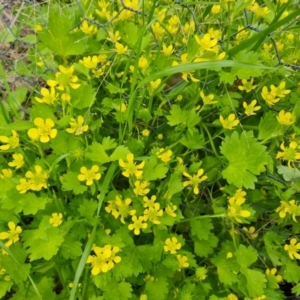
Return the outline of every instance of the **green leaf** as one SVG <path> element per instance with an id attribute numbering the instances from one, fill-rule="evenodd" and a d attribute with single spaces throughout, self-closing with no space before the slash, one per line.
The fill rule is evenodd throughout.
<path id="1" fill-rule="evenodd" d="M 296 261 L 293 261 L 289 259 L 291 258 L 287 258 L 283 260 L 283 266 L 281 270 L 283 275 L 283 277 L 287 282 L 294 283 L 298 283 L 300 280 L 300 266 L 298 266 Z"/>
<path id="2" fill-rule="evenodd" d="M 297 284 L 297 285 L 292 288 L 292 292 L 297 296 L 299 296 L 300 294 L 300 283 Z"/>
<path id="3" fill-rule="evenodd" d="M 122 281 L 124 282 L 112 282 L 107 284 L 104 289 L 104 299 L 109 300 L 123 299 L 126 300 L 130 298 L 131 298 L 132 288 L 130 283 L 126 282 Z"/>
<path id="4" fill-rule="evenodd" d="M 102 140 L 101 144 L 102 144 L 104 150 L 107 151 L 105 150 L 115 149 L 117 146 L 117 144 L 114 138 L 113 140 L 109 135 L 108 137 L 104 137 Z"/>
<path id="5" fill-rule="evenodd" d="M 205 219 L 192 220 L 190 221 L 191 229 L 191 234 L 198 237 L 199 240 L 208 240 L 209 237 L 211 233 L 210 232 L 211 229 L 213 229 L 213 227 L 211 219 L 207 218 Z"/>
<path id="6" fill-rule="evenodd" d="M 55 139 L 51 140 L 51 144 L 50 142 L 51 148 L 52 148 L 54 153 L 58 155 L 63 155 L 72 151 L 73 150 L 78 149 L 78 142 L 76 139 L 75 135 L 67 133 L 68 132 L 62 131 L 58 131 L 58 133 Z"/>
<path id="7" fill-rule="evenodd" d="M 0 129 L 3 130 L 9 130 L 24 131 L 29 129 L 33 127 L 34 127 L 33 123 L 28 121 L 17 121 L 6 125 L 0 126 Z"/>
<path id="8" fill-rule="evenodd" d="M 167 199 L 171 199 L 173 195 L 182 191 L 183 189 L 183 185 L 180 176 L 176 174 L 172 174 L 170 177 L 170 179 L 168 181 L 168 189 L 165 195 L 165 196 Z"/>
<path id="9" fill-rule="evenodd" d="M 86 157 L 93 161 L 103 164 L 110 161 L 110 160 L 104 149 L 104 147 L 100 144 L 96 142 L 93 142 L 92 145 L 88 146 L 86 150 Z"/>
<path id="10" fill-rule="evenodd" d="M 8 281 L 1 280 L 0 283 L 0 299 L 4 299 L 3 297 L 5 296 L 6 292 L 10 291 L 11 288 L 13 284 L 13 281 L 12 280 Z"/>
<path id="11" fill-rule="evenodd" d="M 165 300 L 169 290 L 168 287 L 168 283 L 166 278 L 164 277 L 159 277 L 152 281 L 148 280 L 146 283 L 145 288 L 145 292 L 148 296 L 148 299 L 151 300 Z"/>
<path id="12" fill-rule="evenodd" d="M 19 195 L 19 199 L 18 203 L 22 209 L 25 216 L 26 215 L 30 215 L 30 214 L 34 215 L 36 214 L 38 210 L 40 210 L 44 209 L 48 201 L 47 198 L 39 197 L 38 197 L 33 193 L 25 193 L 27 194 L 23 194 Z"/>
<path id="13" fill-rule="evenodd" d="M 284 130 L 283 126 L 279 124 L 279 123 L 275 117 L 271 112 L 269 112 L 262 117 L 259 124 L 259 130 L 258 139 L 267 141 L 268 139 L 283 135 L 284 134 Z"/>
<path id="14" fill-rule="evenodd" d="M 282 237 L 278 234 L 274 232 L 270 231 L 271 232 L 267 232 L 264 236 L 264 242 L 265 248 L 270 260 L 271 260 L 274 266 L 279 266 L 282 264 L 281 261 L 282 253 L 281 255 L 282 248 L 282 244 L 281 246 L 282 241 Z"/>
<path id="15" fill-rule="evenodd" d="M 222 71 L 219 72 L 220 81 L 222 81 L 231 85 L 233 84 L 236 78 L 236 74 L 232 74 L 231 72 L 226 72 L 222 70 Z"/>
<path id="16" fill-rule="evenodd" d="M 182 124 L 187 127 L 192 128 L 200 122 L 200 118 L 195 111 L 196 110 L 183 110 L 177 105 L 173 105 L 169 115 L 166 116 L 169 122 L 167 123 L 171 126 L 175 126 L 179 124 Z"/>
<path id="17" fill-rule="evenodd" d="M 79 206 L 78 211 L 82 217 L 84 217 L 88 218 L 93 217 L 96 211 L 98 205 L 97 202 L 91 199 L 91 200 L 84 199 L 81 205 Z"/>
<path id="18" fill-rule="evenodd" d="M 77 89 L 76 90 L 72 89 L 71 88 L 70 93 L 72 101 L 72 106 L 78 109 L 82 109 L 90 107 L 93 103 L 95 99 L 96 93 L 94 89 L 93 89 L 91 85 L 85 85 L 81 84 L 81 86 Z"/>
<path id="19" fill-rule="evenodd" d="M 81 243 L 78 241 L 74 240 L 71 238 L 67 236 L 67 237 L 63 243 L 62 244 L 60 250 L 62 256 L 66 259 L 75 259 L 80 256 L 81 256 L 82 252 Z"/>
<path id="20" fill-rule="evenodd" d="M 218 239 L 215 235 L 211 233 L 207 240 L 204 240 L 194 239 L 194 248 L 195 254 L 201 257 L 208 257 L 208 255 L 213 253 L 215 251 L 212 249 L 216 247 L 218 243 Z"/>
<path id="21" fill-rule="evenodd" d="M 48 260 L 50 260 L 58 251 L 64 240 L 64 233 L 57 228 L 52 228 L 46 229 L 45 234 L 46 238 L 40 238 L 33 240 L 33 242 L 29 244 L 28 243 L 28 242 L 23 244 L 30 247 L 27 251 L 30 255 L 30 259 L 31 261 L 43 258 L 43 259 Z"/>
<path id="22" fill-rule="evenodd" d="M 143 177 L 144 179 L 149 181 L 159 179 L 166 177 L 166 172 L 167 174 L 168 168 L 163 164 L 159 164 L 156 158 L 154 157 L 147 161 L 146 161 L 145 165 L 143 169 Z"/>
<path id="23" fill-rule="evenodd" d="M 292 169 L 286 166 L 279 165 L 278 167 L 277 165 L 278 174 L 281 174 L 283 177 L 285 181 L 291 181 L 296 179 L 299 180 L 300 178 L 300 170 L 296 168 L 294 168 Z"/>
<path id="24" fill-rule="evenodd" d="M 254 183 L 258 181 L 255 175 L 259 175 L 261 172 L 265 171 L 265 167 L 268 163 L 270 158 L 266 151 L 266 147 L 259 144 L 253 136 L 253 132 L 243 132 L 240 136 L 235 130 L 231 136 L 227 136 L 223 142 L 220 148 L 222 153 L 227 159 L 229 163 L 228 167 L 224 170 L 222 172 L 223 177 L 227 180 L 229 184 L 232 184 L 239 188 L 245 187 L 254 189 Z"/>
<path id="25" fill-rule="evenodd" d="M 201 149 L 204 147 L 205 143 L 203 135 L 199 134 L 200 133 L 196 130 L 189 130 L 182 138 L 180 141 L 180 143 L 187 147 L 189 149 L 194 150 Z"/>
<path id="26" fill-rule="evenodd" d="M 62 188 L 67 191 L 73 191 L 73 192 L 75 195 L 82 194 L 87 190 L 87 186 L 83 185 L 82 186 L 80 182 L 78 179 L 78 174 L 73 172 L 68 172 L 67 174 L 63 175 L 63 177 Z"/>
<path id="27" fill-rule="evenodd" d="M 118 146 L 110 156 L 109 159 L 111 161 L 115 161 L 117 160 L 126 158 L 126 155 L 130 152 L 128 148 L 122 145 L 120 146 Z"/>
<path id="28" fill-rule="evenodd" d="M 252 297 L 256 297 L 260 296 L 264 294 L 264 289 L 266 286 L 265 282 L 266 280 L 265 276 L 262 272 L 250 269 L 245 269 L 241 271 L 245 277 L 241 276 L 240 275 L 241 280 L 239 282 L 239 288 L 242 290 L 246 287 L 249 296 Z"/>
<path id="29" fill-rule="evenodd" d="M 257 257 L 257 252 L 254 250 L 252 246 L 247 247 L 243 245 L 240 245 L 238 250 L 235 253 L 235 255 L 237 259 L 238 264 L 242 267 L 240 268 L 246 268 L 248 267 L 256 261 L 258 256 Z"/>

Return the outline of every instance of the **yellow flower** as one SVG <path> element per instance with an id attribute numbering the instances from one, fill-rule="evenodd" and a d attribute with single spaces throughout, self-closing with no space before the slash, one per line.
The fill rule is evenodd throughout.
<path id="1" fill-rule="evenodd" d="M 218 14 L 220 12 L 221 8 L 221 6 L 216 4 L 214 4 L 211 9 L 211 13 L 214 14 Z"/>
<path id="2" fill-rule="evenodd" d="M 216 38 L 212 38 L 210 34 L 208 33 L 204 35 L 202 39 L 196 35 L 195 36 L 196 41 L 202 49 L 208 51 L 216 52 L 218 51 L 218 47 L 217 45 L 218 41 Z"/>
<path id="3" fill-rule="evenodd" d="M 199 194 L 199 189 L 198 185 L 202 182 L 206 180 L 207 180 L 208 177 L 206 175 L 204 176 L 201 175 L 205 172 L 204 171 L 203 169 L 199 169 L 196 175 L 190 175 L 186 172 L 183 173 L 184 176 L 189 178 L 189 180 L 184 182 L 183 181 L 183 186 L 185 187 L 189 185 L 192 185 L 194 194 Z"/>
<path id="4" fill-rule="evenodd" d="M 47 80 L 47 84 L 51 87 L 56 87 L 57 85 L 57 89 L 64 91 L 65 89 L 66 88 L 70 86 L 71 88 L 75 89 L 79 88 L 81 84 L 75 82 L 78 82 L 78 77 L 74 75 L 73 74 L 74 70 L 74 66 L 67 68 L 61 65 L 59 67 L 60 72 L 55 73 L 56 80 Z"/>
<path id="5" fill-rule="evenodd" d="M 61 100 L 63 104 L 68 103 L 70 103 L 71 97 L 70 98 L 70 94 L 66 93 L 63 93 L 61 96 Z"/>
<path id="6" fill-rule="evenodd" d="M 291 162 L 295 161 L 300 159 L 300 154 L 298 151 L 297 153 L 298 145 L 296 142 L 290 142 L 289 146 L 287 149 L 284 145 L 284 141 L 280 146 L 280 148 L 284 151 L 282 152 L 278 152 L 276 158 L 276 159 L 280 159 L 281 158 L 284 160 L 288 161 L 288 167 L 292 168 L 291 167 Z"/>
<path id="7" fill-rule="evenodd" d="M 204 105 L 211 105 L 217 103 L 219 102 L 217 101 L 213 101 L 214 97 L 214 94 L 210 94 L 207 96 L 202 92 L 204 91 L 200 91 L 200 97 L 202 98 Z"/>
<path id="8" fill-rule="evenodd" d="M 22 231 L 21 227 L 16 225 L 14 222 L 9 222 L 8 224 L 9 230 L 6 232 L 1 232 L 0 235 L 0 240 L 8 240 L 5 244 L 6 247 L 12 246 L 11 245 L 19 240 L 19 235 Z"/>
<path id="9" fill-rule="evenodd" d="M 165 212 L 172 217 L 176 217 L 176 215 L 175 211 L 177 210 L 177 206 L 172 204 L 171 202 L 165 209 Z"/>
<path id="10" fill-rule="evenodd" d="M 151 25 L 151 29 L 152 29 L 156 39 L 159 41 L 161 41 L 165 33 L 165 29 L 161 26 L 159 22 L 156 22 Z"/>
<path id="11" fill-rule="evenodd" d="M 97 26 L 93 24 L 88 24 L 90 23 L 86 20 L 83 20 L 80 27 L 80 30 L 84 33 L 88 35 L 93 35 L 97 33 L 98 31 Z"/>
<path id="12" fill-rule="evenodd" d="M 138 216 L 133 216 L 132 218 L 133 224 L 128 225 L 128 229 L 130 230 L 134 230 L 134 234 L 137 235 L 141 234 L 140 233 L 140 230 L 143 229 L 147 228 L 147 223 L 145 223 L 145 219 L 144 216 L 136 217 Z"/>
<path id="13" fill-rule="evenodd" d="M 92 185 L 94 180 L 98 180 L 101 178 L 101 174 L 96 172 L 100 171 L 99 170 L 99 167 L 97 165 L 93 165 L 91 169 L 89 171 L 85 166 L 81 167 L 80 172 L 83 173 L 78 175 L 78 180 L 81 181 L 86 181 L 86 185 L 88 186 Z"/>
<path id="14" fill-rule="evenodd" d="M 160 209 L 160 204 L 158 203 L 153 203 L 155 204 L 151 207 L 148 207 L 148 208 L 144 210 L 144 220 L 146 221 L 148 220 L 154 224 L 159 224 L 161 223 L 157 218 L 162 216 L 163 215 L 163 211 L 164 210 Z"/>
<path id="15" fill-rule="evenodd" d="M 21 194 L 25 193 L 29 190 L 31 189 L 31 184 L 29 180 L 28 182 L 25 178 L 21 178 L 20 180 L 20 184 L 16 186 L 16 188 L 20 193 Z"/>
<path id="16" fill-rule="evenodd" d="M 267 87 L 265 86 L 264 86 L 261 93 L 262 97 L 267 103 L 269 106 L 270 104 L 270 106 L 275 104 L 276 103 L 280 100 L 280 98 L 276 98 L 276 94 L 272 93 L 271 91 L 269 92 Z"/>
<path id="17" fill-rule="evenodd" d="M 154 91 L 155 90 L 159 87 L 161 83 L 161 79 L 159 77 L 159 79 L 152 81 L 150 81 L 150 85 L 152 90 Z"/>
<path id="18" fill-rule="evenodd" d="M 228 216 L 231 217 L 233 217 L 238 223 L 242 223 L 242 220 L 238 217 L 246 218 L 251 216 L 251 212 L 247 210 L 243 209 L 242 205 L 246 200 L 247 199 L 243 198 L 245 192 L 241 190 L 238 190 L 236 194 L 232 197 L 229 198 L 228 212 Z"/>
<path id="19" fill-rule="evenodd" d="M 0 146 L 0 150 L 5 150 L 14 149 L 18 147 L 19 145 L 19 137 L 18 133 L 14 130 L 12 130 L 12 136 L 8 137 L 4 136 L 0 136 L 0 142 L 2 143 L 6 143 L 6 145 L 4 145 Z"/>
<path id="20" fill-rule="evenodd" d="M 280 205 L 281 204 L 276 210 L 276 212 L 280 213 L 279 214 L 280 219 L 281 218 L 285 218 L 287 213 L 289 212 L 290 208 L 290 206 L 288 202 L 284 201 L 280 201 Z"/>
<path id="21" fill-rule="evenodd" d="M 192 82 L 197 82 L 201 81 L 199 80 L 194 77 L 192 72 L 184 72 L 180 73 L 182 74 L 181 76 L 183 80 L 187 82 L 189 81 L 188 78 L 189 77 Z M 181 55 L 181 61 L 183 64 L 188 62 L 187 56 L 188 58 L 188 53 L 185 53 Z M 176 66 L 180 64 L 176 61 L 173 61 L 172 64 L 172 66 Z"/>
<path id="22" fill-rule="evenodd" d="M 149 65 L 148 60 L 144 57 L 143 56 L 139 58 L 138 63 L 138 68 L 142 69 L 143 70 L 147 69 Z"/>
<path id="23" fill-rule="evenodd" d="M 226 297 L 228 297 L 228 300 L 238 300 L 238 297 L 234 294 L 230 293 L 232 294 L 230 294 Z"/>
<path id="24" fill-rule="evenodd" d="M 62 219 L 63 217 L 62 213 L 53 213 L 51 218 L 49 219 L 49 223 L 53 225 L 53 227 L 57 227 L 62 223 Z"/>
<path id="25" fill-rule="evenodd" d="M 158 134 L 157 138 L 160 140 L 164 139 L 163 138 L 163 134 Z"/>
<path id="26" fill-rule="evenodd" d="M 150 192 L 150 189 L 146 188 L 151 184 L 147 181 L 140 182 L 142 181 L 139 181 L 139 180 L 134 183 L 135 187 L 135 189 L 133 190 L 136 195 L 143 196 Z"/>
<path id="27" fill-rule="evenodd" d="M 128 47 L 126 46 L 124 47 L 121 43 L 117 42 L 115 44 L 116 49 L 115 50 L 118 55 L 122 55 L 126 53 L 128 49 Z"/>
<path id="28" fill-rule="evenodd" d="M 173 46 L 172 44 L 168 46 L 167 47 L 165 43 L 163 43 L 163 51 L 164 55 L 169 56 L 173 53 L 174 49 L 173 50 Z"/>
<path id="29" fill-rule="evenodd" d="M 2 179 L 6 177 L 9 178 L 11 178 L 13 174 L 11 169 L 2 169 L 2 174 L 0 174 L 0 179 Z"/>
<path id="30" fill-rule="evenodd" d="M 223 128 L 228 129 L 233 129 L 233 127 L 237 126 L 239 124 L 239 120 L 235 120 L 236 117 L 235 114 L 231 114 L 227 117 L 229 118 L 224 119 L 222 115 L 220 115 L 219 119 L 222 124 Z"/>
<path id="31" fill-rule="evenodd" d="M 294 200 L 290 200 L 289 202 L 281 201 L 280 200 L 281 205 L 276 210 L 276 212 L 280 212 L 279 213 L 280 218 L 285 218 L 287 213 L 291 215 L 292 215 L 292 219 L 296 222 L 297 222 L 296 217 L 300 215 L 300 206 L 296 205 L 296 201 Z"/>
<path id="32" fill-rule="evenodd" d="M 86 67 L 87 68 L 91 69 L 95 69 L 97 66 L 98 62 L 98 58 L 95 54 L 94 56 L 90 57 L 92 56 L 83 57 L 83 59 L 78 61 L 80 62 L 78 63 L 80 63 Z"/>
<path id="33" fill-rule="evenodd" d="M 135 215 L 136 211 L 137 210 L 132 210 L 130 205 L 132 202 L 133 201 L 129 198 L 126 198 L 123 202 L 119 196 L 116 196 L 115 199 L 116 200 L 108 201 L 108 205 L 105 209 L 108 213 L 112 213 L 112 215 L 117 219 L 120 215 L 120 219 L 123 224 L 125 224 L 125 218 L 130 215 L 131 216 Z"/>
<path id="34" fill-rule="evenodd" d="M 126 177 L 131 177 L 129 176 L 133 175 L 137 178 L 139 178 L 141 177 L 143 172 L 142 170 L 145 164 L 145 161 L 137 165 L 134 162 L 134 155 L 131 153 L 130 153 L 126 155 L 127 162 L 124 162 L 123 159 L 120 159 L 119 161 L 119 165 L 126 171 L 122 172 L 122 175 Z"/>
<path id="35" fill-rule="evenodd" d="M 39 191 L 43 188 L 47 188 L 47 180 L 48 176 L 46 172 L 38 165 L 37 165 L 33 168 L 35 168 L 35 173 L 31 172 L 33 171 L 28 171 L 25 173 L 25 177 L 28 178 L 29 178 L 30 189 L 35 191 Z M 24 184 L 26 183 L 23 180 Z"/>
<path id="36" fill-rule="evenodd" d="M 71 118 L 71 122 L 69 123 L 71 127 L 72 128 L 68 128 L 65 130 L 69 133 L 74 133 L 76 135 L 80 135 L 87 131 L 88 129 L 88 125 L 83 125 L 84 123 L 84 118 L 82 116 L 78 116 L 77 119 L 77 123 L 76 120 L 73 118 Z"/>
<path id="37" fill-rule="evenodd" d="M 38 127 L 29 129 L 27 133 L 29 137 L 33 140 L 38 140 L 43 143 L 46 143 L 50 141 L 50 138 L 55 138 L 57 134 L 57 129 L 53 129 L 51 128 L 55 125 L 53 121 L 49 118 L 47 118 L 44 122 L 44 119 L 38 117 L 34 119 L 34 124 Z"/>
<path id="38" fill-rule="evenodd" d="M 292 91 L 290 90 L 285 90 L 286 81 L 285 83 L 284 81 L 280 83 L 278 87 L 276 87 L 273 85 L 271 85 L 270 90 L 271 88 L 271 93 L 276 96 L 282 98 L 284 97 Z"/>
<path id="39" fill-rule="evenodd" d="M 145 294 L 141 294 L 139 300 L 148 300 L 148 296 Z"/>
<path id="40" fill-rule="evenodd" d="M 142 135 L 145 137 L 148 137 L 150 133 L 151 132 L 147 129 L 145 129 L 142 131 Z"/>
<path id="41" fill-rule="evenodd" d="M 255 227 L 251 226 L 249 229 L 245 227 L 243 227 L 243 229 L 251 239 L 253 239 L 257 238 L 258 234 L 259 233 L 255 233 L 256 230 Z"/>
<path id="42" fill-rule="evenodd" d="M 262 107 L 260 106 L 254 106 L 257 104 L 257 100 L 255 98 L 249 105 L 245 102 L 243 102 L 243 106 L 245 109 L 245 114 L 248 116 L 257 114 L 254 112 L 257 111 Z"/>
<path id="43" fill-rule="evenodd" d="M 242 79 L 242 83 L 243 85 L 238 86 L 238 89 L 242 91 L 246 91 L 247 93 L 252 91 L 253 90 L 257 87 L 257 85 L 253 85 L 254 78 L 250 78 L 252 79 L 249 81 L 248 81 L 244 79 Z"/>
<path id="44" fill-rule="evenodd" d="M 156 196 L 155 195 L 151 196 L 151 199 L 150 199 L 146 196 L 143 197 L 143 201 L 144 201 L 143 207 L 148 208 L 154 208 L 156 203 L 155 204 L 156 198 Z"/>
<path id="45" fill-rule="evenodd" d="M 290 241 L 290 245 L 286 244 L 284 247 L 284 251 L 285 250 L 288 252 L 289 256 L 293 261 L 295 259 L 293 258 L 300 259 L 300 254 L 298 253 L 300 249 L 300 243 L 297 243 L 297 239 L 296 238 L 292 238 Z"/>
<path id="46" fill-rule="evenodd" d="M 115 33 L 112 31 L 108 31 L 109 37 L 106 39 L 108 40 L 114 43 L 115 43 L 121 39 L 120 33 L 121 32 L 117 31 Z"/>
<path id="47" fill-rule="evenodd" d="M 167 238 L 165 242 L 164 249 L 165 252 L 170 252 L 172 254 L 176 254 L 179 249 L 181 248 L 181 243 L 179 243 L 176 237 L 171 237 L 173 238 Z"/>
<path id="48" fill-rule="evenodd" d="M 295 121 L 295 117 L 291 114 L 293 113 L 287 112 L 286 112 L 283 110 L 281 110 L 278 115 L 277 118 L 277 119 L 280 124 L 288 126 L 293 124 Z"/>
<path id="49" fill-rule="evenodd" d="M 275 268 L 271 268 L 273 269 L 266 269 L 266 274 L 271 276 L 275 276 L 277 282 L 281 282 L 283 279 L 284 278 L 280 275 L 276 275 L 277 271 L 277 269 Z"/>
<path id="50" fill-rule="evenodd" d="M 40 103 L 44 103 L 49 105 L 53 105 L 55 101 L 57 101 L 58 94 L 55 92 L 55 88 L 54 87 L 50 87 L 50 89 L 44 88 L 45 87 L 41 88 L 41 94 L 43 97 L 44 98 L 35 97 L 35 100 Z"/>
<path id="51" fill-rule="evenodd" d="M 156 156 L 162 160 L 162 161 L 166 163 L 171 160 L 171 157 L 173 153 L 171 150 L 165 150 L 164 148 L 160 148 L 158 152 L 156 152 Z"/>
<path id="52" fill-rule="evenodd" d="M 112 247 L 112 246 L 108 244 L 101 248 L 97 246 L 94 246 L 93 249 L 96 255 L 90 255 L 87 260 L 87 263 L 90 263 L 92 266 L 92 275 L 97 275 L 102 272 L 105 273 L 112 269 L 113 268 L 115 263 L 119 263 L 121 261 L 121 257 L 115 255 L 116 253 L 120 251 L 119 247 Z"/>
<path id="53" fill-rule="evenodd" d="M 177 255 L 176 256 L 177 259 L 179 266 L 178 272 L 179 271 L 182 269 L 180 268 L 187 268 L 189 267 L 189 263 L 187 262 L 188 260 L 187 256 L 184 256 L 179 254 Z"/>
<path id="54" fill-rule="evenodd" d="M 8 163 L 9 166 L 11 167 L 15 167 L 17 169 L 21 168 L 24 164 L 24 163 L 23 155 L 21 154 L 13 154 L 13 161 Z"/>

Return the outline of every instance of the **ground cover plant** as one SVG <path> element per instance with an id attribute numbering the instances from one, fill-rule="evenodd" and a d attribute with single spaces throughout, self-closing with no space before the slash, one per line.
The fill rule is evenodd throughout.
<path id="1" fill-rule="evenodd" d="M 15 17 L 11 23 L 7 13 L 8 4 L 2 5 L 0 15 L 3 26 L 0 34 L 2 62 L 0 68 L 2 96 L 0 122 L 0 299 L 71 299 L 110 300 L 124 299 L 157 300 L 170 299 L 277 300 L 300 294 L 299 189 L 300 130 L 299 73 L 299 3 L 293 0 L 265 1 L 244 0 L 200 1 L 84 0 L 35 2 L 30 0 L 8 7 Z M 16 60 L 12 54 L 23 53 Z"/>

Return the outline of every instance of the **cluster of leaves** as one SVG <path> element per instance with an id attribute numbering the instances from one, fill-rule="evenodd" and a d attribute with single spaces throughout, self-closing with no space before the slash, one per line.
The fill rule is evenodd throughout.
<path id="1" fill-rule="evenodd" d="M 300 228 L 297 222 L 300 212 L 299 198 L 300 120 L 298 61 L 300 57 L 298 48 L 299 4 L 292 0 L 266 1 L 223 0 L 218 3 L 210 2 L 128 0 L 112 1 L 77 0 L 67 4 L 58 3 L 44 4 L 34 10 L 30 6 L 20 18 L 24 25 L 33 26 L 34 34 L 23 37 L 24 41 L 39 41 L 26 53 L 27 65 L 16 65 L 15 70 L 25 75 L 39 77 L 42 84 L 29 93 L 29 88 L 19 87 L 11 92 L 2 67 L 0 71 L 8 93 L 5 101 L 1 102 L 0 127 L 0 247 L 0 297 L 15 299 L 73 299 L 110 300 L 123 299 L 158 300 L 169 299 L 278 300 L 286 298 L 279 285 L 290 282 L 294 294 L 300 294 L 300 244 L 297 240 Z"/>

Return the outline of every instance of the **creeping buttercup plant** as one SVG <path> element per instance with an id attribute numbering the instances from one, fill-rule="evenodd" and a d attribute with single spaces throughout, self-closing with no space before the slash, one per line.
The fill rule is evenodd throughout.
<path id="1" fill-rule="evenodd" d="M 299 65 L 299 2 L 291 0 L 266 1 L 242 0 L 201 1 L 76 0 L 70 1 L 51 1 L 33 6 L 26 5 L 18 21 L 36 32 L 18 38 L 16 42 L 36 41 L 26 51 L 26 73 L 18 64 L 6 72 L 19 72 L 40 78 L 38 85 L 11 88 L 2 65 L 0 72 L 6 91 L 1 103 L 0 128 L 0 283 L 0 298 L 8 299 L 170 300 L 217 300 L 276 300 L 285 299 L 287 293 L 300 294 L 300 243 L 299 236 L 300 204 Z M 282 289 L 287 285 L 291 286 L 290 292 Z"/>

